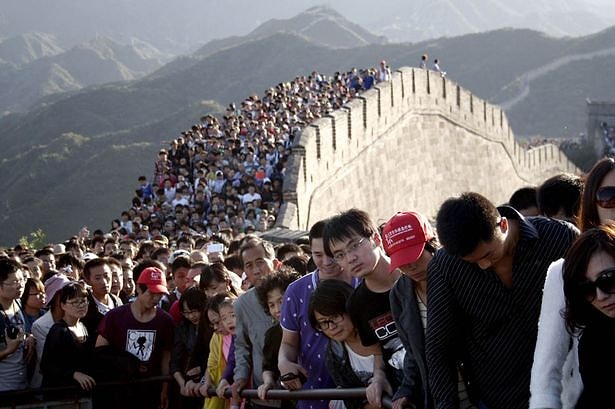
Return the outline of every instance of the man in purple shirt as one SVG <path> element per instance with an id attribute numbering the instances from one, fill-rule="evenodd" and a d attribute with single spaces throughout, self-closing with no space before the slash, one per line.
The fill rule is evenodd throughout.
<path id="1" fill-rule="evenodd" d="M 332 279 L 338 279 L 346 281 L 356 287 L 359 281 L 341 270 L 333 260 L 325 254 L 323 242 L 323 234 L 326 220 L 314 224 L 309 233 L 309 237 L 313 261 L 316 265 L 317 269 L 294 282 L 287 288 L 283 301 L 280 323 L 283 330 L 282 342 L 280 348 L 278 366 L 283 379 L 287 379 L 281 384 L 289 390 L 330 388 L 334 386 L 325 365 L 325 355 L 327 339 L 323 334 L 317 331 L 310 325 L 308 310 L 310 297 L 321 280 Z M 303 409 L 327 409 L 329 401 L 324 400 L 299 400 L 296 408 Z M 300 379 L 304 377 L 305 383 Z"/>
<path id="2" fill-rule="evenodd" d="M 137 297 L 132 303 L 115 308 L 107 313 L 99 324 L 96 344 L 97 348 L 110 345 L 119 351 L 124 351 L 138 358 L 139 364 L 139 376 L 145 378 L 153 376 L 169 375 L 169 365 L 174 336 L 174 325 L 172 317 L 158 306 L 163 294 L 168 294 L 165 273 L 157 267 L 143 267 L 148 264 L 141 263 L 133 270 L 137 285 L 136 289 Z M 161 383 L 150 383 L 139 385 L 131 385 L 130 390 L 138 397 L 138 408 L 157 408 L 164 409 L 168 408 L 168 381 Z M 105 400 L 106 406 L 99 407 L 113 407 Z M 131 407 L 127 402 L 123 407 Z"/>

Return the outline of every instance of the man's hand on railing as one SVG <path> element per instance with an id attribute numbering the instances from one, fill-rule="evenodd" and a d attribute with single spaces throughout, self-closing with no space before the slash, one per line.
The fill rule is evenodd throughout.
<path id="1" fill-rule="evenodd" d="M 90 391 L 96 384 L 95 380 L 90 376 L 81 372 L 75 371 L 73 374 L 73 378 L 80 386 L 83 390 Z"/>
<path id="2" fill-rule="evenodd" d="M 270 383 L 264 383 L 259 386 L 257 390 L 259 399 L 264 400 L 268 399 L 267 398 L 267 391 L 275 388 L 275 385 Z"/>
<path id="3" fill-rule="evenodd" d="M 242 400 L 240 394 L 241 392 L 245 387 L 247 383 L 247 379 L 238 379 L 231 385 L 232 395 L 234 400 L 238 401 Z"/>
<path id="4" fill-rule="evenodd" d="M 200 385 L 199 386 L 198 391 L 198 395 L 196 396 L 207 396 L 207 395 L 209 388 L 213 386 L 209 380 L 209 379 L 207 376 L 206 379 L 202 380 Z"/>
<path id="5" fill-rule="evenodd" d="M 196 382 L 193 380 L 188 380 L 185 384 L 181 391 L 184 391 L 187 394 L 183 396 L 196 397 L 202 396 L 199 393 L 200 382 Z"/>
<path id="6" fill-rule="evenodd" d="M 282 375 L 280 379 L 283 387 L 289 390 L 297 390 L 301 389 L 305 380 L 308 376 L 307 370 L 300 365 L 289 361 L 280 361 L 279 366 L 280 372 Z M 294 377 L 291 375 L 295 375 Z"/>
<path id="7" fill-rule="evenodd" d="M 385 392 L 391 395 L 392 393 L 392 389 L 388 381 L 383 377 L 375 377 L 370 380 L 370 382 L 365 391 L 367 400 L 372 407 L 382 408 L 382 396 Z"/>
<path id="8" fill-rule="evenodd" d="M 366 388 L 305 389 L 293 391 L 272 388 L 266 391 L 267 399 L 317 400 L 326 399 L 366 399 Z M 22 399 L 28 395 L 36 398 L 49 392 L 56 393 L 60 392 L 72 394 L 78 394 L 84 390 L 75 386 L 57 387 L 20 390 L 0 392 L 0 402 L 9 402 L 13 399 Z M 146 379 L 101 382 L 95 384 L 96 389 L 100 391 L 112 391 L 116 388 L 125 389 L 127 385 L 154 382 L 163 382 L 163 391 L 170 381 L 174 380 L 169 376 L 157 376 Z M 231 398 L 233 386 L 240 395 L 238 402 L 242 399 L 249 399 L 260 398 L 258 390 L 244 389 L 247 381 L 243 379 L 239 384 L 227 385 L 223 396 L 227 399 Z M 381 398 L 381 407 L 391 409 L 391 397 L 385 393 Z M 217 396 L 217 391 L 211 386 L 202 396 Z M 188 381 L 185 388 L 189 388 L 191 382 L 197 386 L 197 391 L 200 384 Z M 386 387 L 381 390 L 390 394 L 390 390 Z M 413 405 L 409 403 L 409 407 L 414 409 Z"/>
<path id="9" fill-rule="evenodd" d="M 193 381 L 189 380 L 188 379 L 180 388 L 180 395 L 187 397 L 193 396 L 192 394 L 192 390 L 194 383 Z"/>

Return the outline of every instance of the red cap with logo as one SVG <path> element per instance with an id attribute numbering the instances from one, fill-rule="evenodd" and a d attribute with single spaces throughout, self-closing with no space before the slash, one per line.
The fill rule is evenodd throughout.
<path id="1" fill-rule="evenodd" d="M 151 293 L 163 293 L 168 294 L 169 292 L 167 288 L 166 278 L 162 270 L 156 267 L 148 267 L 143 270 L 139 276 L 137 283 L 140 284 L 145 284 Z"/>
<path id="2" fill-rule="evenodd" d="M 435 234 L 431 225 L 427 219 L 421 214 L 414 212 L 399 212 L 389 220 L 382 229 L 382 237 L 384 249 L 391 259 L 391 263 L 390 270 L 392 271 L 401 266 L 416 262 L 420 257 L 425 247 L 425 243 L 434 238 Z"/>

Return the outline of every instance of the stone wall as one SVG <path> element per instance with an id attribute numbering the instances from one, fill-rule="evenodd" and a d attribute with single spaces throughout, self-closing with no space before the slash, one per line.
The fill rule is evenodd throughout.
<path id="1" fill-rule="evenodd" d="M 559 172 L 581 173 L 555 145 L 546 145 L 526 151 L 517 143 L 503 110 L 478 98 L 452 81 L 432 71 L 404 67 L 394 73 L 390 82 L 380 84 L 350 102 L 343 108 L 308 125 L 294 144 L 284 183 L 284 204 L 276 225 L 292 229 L 308 229 L 316 221 L 352 207 L 367 210 L 377 223 L 385 221 L 397 211 L 416 210 L 433 219 L 442 201 L 464 191 L 477 191 L 498 204 L 506 202 L 513 191 L 522 186 L 534 185 Z"/>
<path id="2" fill-rule="evenodd" d="M 615 125 L 615 102 L 603 101 L 591 101 L 587 100 L 587 112 L 588 116 L 587 123 L 587 137 L 593 147 L 597 157 L 602 157 L 604 152 L 603 131 L 600 123 L 605 122 L 610 126 Z"/>

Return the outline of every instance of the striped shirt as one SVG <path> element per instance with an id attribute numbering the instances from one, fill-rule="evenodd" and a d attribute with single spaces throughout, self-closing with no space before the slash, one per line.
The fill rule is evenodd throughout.
<path id="1" fill-rule="evenodd" d="M 476 265 L 450 255 L 443 249 L 438 251 L 428 267 L 428 321 L 426 337 L 426 352 L 432 392 L 437 408 L 458 408 L 457 361 L 464 361 L 464 375 L 473 398 L 491 409 L 519 409 L 528 407 L 529 397 L 529 383 L 544 281 L 549 263 L 562 257 L 569 246 L 578 235 L 578 230 L 571 224 L 541 217 L 524 218 L 512 208 L 504 206 L 497 209 L 501 215 L 518 222 L 519 230 L 519 239 L 516 245 L 512 271 L 512 288 L 505 287 L 493 269 L 483 270 Z"/>

